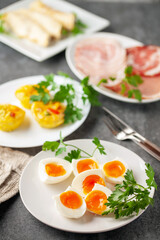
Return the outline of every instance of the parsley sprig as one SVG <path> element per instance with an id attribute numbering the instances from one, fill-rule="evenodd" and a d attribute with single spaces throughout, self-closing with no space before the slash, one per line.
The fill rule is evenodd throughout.
<path id="1" fill-rule="evenodd" d="M 79 94 L 74 88 L 72 84 L 62 85 L 57 85 L 54 79 L 54 74 L 52 74 L 44 76 L 45 79 L 39 83 L 34 87 L 37 91 L 37 94 L 30 97 L 30 101 L 32 102 L 37 101 L 41 101 L 45 104 L 46 104 L 50 101 L 54 101 L 52 102 L 58 101 L 65 104 L 66 108 L 64 113 L 65 115 L 65 119 L 64 123 L 73 123 L 78 120 L 81 120 L 83 116 L 82 111 L 82 109 L 77 107 L 75 102 L 77 94 Z M 99 94 L 97 93 L 89 83 L 89 77 L 85 77 L 81 82 L 82 90 L 82 100 L 84 105 L 87 99 L 93 106 L 99 106 L 100 104 L 99 100 L 98 99 Z M 66 78 L 68 78 L 72 79 L 68 74 L 61 72 L 57 73 Z"/>
<path id="2" fill-rule="evenodd" d="M 145 187 L 137 183 L 133 175 L 133 171 L 128 169 L 124 177 L 125 179 L 122 184 L 118 184 L 115 186 L 115 190 L 113 192 L 109 197 L 107 203 L 104 204 L 110 208 L 101 215 L 106 215 L 110 213 L 114 213 L 115 214 L 115 218 L 117 219 L 121 217 L 132 215 L 134 213 L 138 214 L 141 209 L 144 210 L 149 204 L 153 205 L 153 198 L 150 197 L 150 191 L 153 186 L 156 190 L 157 189 L 157 185 L 154 179 L 154 173 L 153 169 L 150 164 L 146 164 L 146 174 L 148 178 L 146 181 L 147 185 L 147 187 Z"/>
<path id="3" fill-rule="evenodd" d="M 100 106 L 101 104 L 98 99 L 99 93 L 95 90 L 93 88 L 90 84 L 89 86 L 89 78 L 88 76 L 86 77 L 82 80 L 81 79 L 81 83 L 83 90 L 83 94 L 82 99 L 85 104 L 86 99 L 87 100 L 88 99 L 91 104 L 91 105 L 96 106 Z"/>
<path id="4" fill-rule="evenodd" d="M 123 93 L 124 95 L 127 90 L 125 82 L 126 83 L 128 83 L 126 84 L 136 87 L 133 89 L 128 90 L 128 98 L 132 98 L 133 97 L 139 101 L 143 100 L 142 99 L 142 96 L 140 90 L 138 88 L 139 85 L 143 83 L 143 81 L 140 75 L 133 75 L 133 68 L 132 66 L 128 66 L 127 68 L 126 66 L 125 73 L 125 77 L 122 82 L 121 85 L 121 91 L 122 95 Z"/>
<path id="5" fill-rule="evenodd" d="M 131 66 L 129 66 L 125 68 L 125 76 L 121 83 L 121 94 L 123 95 L 127 94 L 128 98 L 132 98 L 133 97 L 139 101 L 142 101 L 142 95 L 139 89 L 138 88 L 139 85 L 143 83 L 143 81 L 140 75 L 134 75 L 133 72 L 133 67 Z M 107 83 L 108 81 L 108 79 L 101 79 L 98 83 L 97 85 L 98 87 L 103 83 Z M 127 85 L 132 86 L 134 86 L 134 89 L 127 89 Z M 117 79 L 113 77 L 109 77 L 110 80 L 113 81 Z"/>
<path id="6" fill-rule="evenodd" d="M 105 149 L 103 145 L 101 144 L 99 139 L 96 137 L 95 136 L 92 142 L 96 147 L 95 148 L 91 154 L 80 148 L 74 145 L 65 143 L 63 140 L 61 133 L 60 134 L 60 142 L 52 141 L 47 141 L 43 144 L 42 149 L 44 151 L 50 150 L 56 153 L 54 154 L 57 156 L 63 153 L 63 152 L 67 152 L 67 147 L 71 147 L 75 150 L 72 150 L 69 152 L 67 154 L 64 158 L 66 160 L 70 162 L 74 159 L 84 158 L 93 157 L 96 151 L 97 150 L 98 150 L 100 154 L 106 155 Z"/>

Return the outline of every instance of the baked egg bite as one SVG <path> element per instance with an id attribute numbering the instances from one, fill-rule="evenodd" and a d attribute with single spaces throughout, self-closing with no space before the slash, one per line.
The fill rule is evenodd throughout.
<path id="1" fill-rule="evenodd" d="M 72 166 L 69 162 L 65 160 L 60 158 L 55 157 L 53 158 L 48 158 L 44 159 L 39 162 L 39 176 L 41 181 L 47 184 L 53 184 L 61 182 L 68 178 L 72 172 Z"/>
<path id="2" fill-rule="evenodd" d="M 91 192 L 86 196 L 85 200 L 87 208 L 87 210 L 93 213 L 100 215 L 102 215 L 103 212 L 107 210 L 108 207 L 104 204 L 106 203 L 109 196 L 111 195 L 112 191 L 106 187 L 102 185 L 96 184 L 95 184 Z"/>
<path id="3" fill-rule="evenodd" d="M 59 102 L 50 102 L 47 104 L 42 103 L 44 102 L 34 102 L 31 107 L 31 112 L 34 118 L 39 124 L 41 127 L 46 128 L 54 128 L 64 123 L 64 117 L 65 105 Z"/>
<path id="4" fill-rule="evenodd" d="M 83 159 L 73 160 L 72 161 L 73 171 L 75 176 L 82 172 L 86 171 L 87 170 L 95 169 L 99 169 L 99 166 L 97 161 L 93 158 L 81 158 Z"/>
<path id="5" fill-rule="evenodd" d="M 103 165 L 102 169 L 105 176 L 105 180 L 108 182 L 116 184 L 120 184 L 122 183 L 124 179 L 124 175 L 126 172 L 128 168 L 127 164 L 123 161 L 118 158 L 115 158 L 114 160 L 107 162 Z"/>
<path id="6" fill-rule="evenodd" d="M 56 206 L 58 210 L 64 217 L 71 218 L 79 218 L 83 216 L 86 211 L 86 205 L 85 201 L 82 197 L 77 190 L 71 187 L 68 187 L 66 191 L 62 193 L 55 197 Z"/>
<path id="7" fill-rule="evenodd" d="M 30 97 L 33 95 L 38 95 L 38 93 L 36 89 L 37 87 L 38 89 L 38 85 L 27 85 L 23 86 L 17 89 L 15 93 L 15 95 L 21 103 L 24 108 L 30 109 L 32 104 L 30 100 Z M 44 90 L 48 93 L 49 92 L 48 89 Z"/>
<path id="8" fill-rule="evenodd" d="M 87 170 L 79 174 L 74 178 L 72 183 L 72 187 L 78 190 L 83 197 L 85 197 L 93 188 L 96 183 L 101 185 L 105 186 L 105 182 L 102 175 L 102 171 L 99 169 L 90 169 L 92 170 Z"/>
<path id="9" fill-rule="evenodd" d="M 24 119 L 25 115 L 25 111 L 24 111 L 20 108 L 17 106 L 9 104 L 0 104 L 0 130 L 10 132 L 8 131 L 12 131 L 16 129 L 20 126 Z"/>

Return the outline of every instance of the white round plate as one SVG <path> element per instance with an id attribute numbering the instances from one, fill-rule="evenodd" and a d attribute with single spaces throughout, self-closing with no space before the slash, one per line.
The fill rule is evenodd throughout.
<path id="1" fill-rule="evenodd" d="M 66 52 L 66 60 L 70 68 L 75 75 L 81 80 L 86 76 L 78 70 L 75 65 L 75 59 L 74 61 L 75 51 L 76 47 L 78 43 L 82 40 L 87 39 L 92 37 L 95 38 L 107 37 L 115 39 L 119 41 L 124 48 L 134 47 L 135 46 L 140 46 L 144 44 L 140 42 L 131 38 L 121 35 L 112 33 L 100 32 L 98 33 L 97 33 L 89 35 L 88 34 L 84 36 L 80 37 L 73 42 L 67 47 Z M 121 101 L 132 103 L 149 103 L 154 102 L 160 100 L 160 98 L 152 99 L 144 99 L 140 102 L 135 99 L 125 97 L 101 86 L 99 87 L 93 85 L 96 91 L 108 97 Z"/>
<path id="2" fill-rule="evenodd" d="M 55 141 L 59 140 L 60 132 L 61 131 L 64 137 L 68 136 L 81 126 L 87 117 L 89 113 L 90 109 L 90 105 L 88 102 L 84 107 L 81 98 L 81 86 L 77 81 L 68 79 L 61 76 L 55 76 L 55 82 L 58 84 L 72 84 L 77 91 L 78 92 L 76 101 L 78 107 L 83 109 L 82 114 L 83 112 L 83 117 L 81 120 L 71 124 L 64 124 L 56 128 L 51 129 L 41 128 L 37 122 L 34 119 L 30 111 L 30 110 L 23 108 L 19 101 L 15 96 L 15 91 L 20 87 L 24 85 L 31 84 L 36 84 L 45 78 L 42 76 L 32 76 L 30 77 L 22 78 L 5 83 L 0 86 L 0 104 L 8 103 L 19 106 L 25 110 L 26 114 L 25 119 L 23 123 L 19 128 L 14 131 L 10 132 L 6 132 L 0 131 L 0 145 L 3 146 L 21 148 L 40 146 L 46 141 Z"/>
<path id="3" fill-rule="evenodd" d="M 45 158 L 52 157 L 54 156 L 54 152 L 48 151 L 46 152 L 41 152 L 34 157 L 29 163 L 24 170 L 21 177 L 19 186 L 20 194 L 22 200 L 25 206 L 32 215 L 39 220 L 44 223 L 50 226 L 58 229 L 72 232 L 83 233 L 94 233 L 108 231 L 121 227 L 131 222 L 140 216 L 142 213 L 141 211 L 138 216 L 127 217 L 127 218 L 116 219 L 112 216 L 97 216 L 87 211 L 82 218 L 76 219 L 69 219 L 64 217 L 57 211 L 53 197 L 58 194 L 64 191 L 71 183 L 74 177 L 72 172 L 70 177 L 63 182 L 53 185 L 47 185 L 41 182 L 38 175 L 38 167 L 39 161 Z M 109 142 L 105 141 L 101 141 L 101 142 L 105 148 L 107 155 L 101 155 L 96 151 L 94 157 L 98 159 L 101 164 L 116 157 L 123 159 L 127 164 L 128 168 L 132 169 L 136 180 L 140 184 L 146 186 L 145 162 L 137 155 L 131 151 L 119 145 Z M 91 140 L 74 140 L 66 142 L 75 145 L 82 149 L 88 151 L 86 152 L 92 153 L 94 146 Z M 151 195 L 152 197 L 154 195 L 154 191 L 152 188 Z M 64 157 L 63 153 L 60 157 Z M 68 148 L 68 151 L 72 150 Z"/>

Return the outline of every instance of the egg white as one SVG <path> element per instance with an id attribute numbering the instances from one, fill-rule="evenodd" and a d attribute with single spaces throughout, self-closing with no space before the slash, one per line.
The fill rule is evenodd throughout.
<path id="1" fill-rule="evenodd" d="M 96 162 L 99 168 L 99 163 L 98 162 L 95 158 L 91 157 L 93 158 L 89 157 L 88 158 L 74 159 L 72 161 L 73 172 L 76 177 L 78 174 L 79 174 L 77 169 L 77 165 L 79 161 L 87 159 L 90 159 Z"/>
<path id="2" fill-rule="evenodd" d="M 116 157 L 116 158 L 110 161 L 107 162 L 120 161 L 125 167 L 125 171 L 123 175 L 116 178 L 115 177 L 107 176 L 105 173 L 104 168 L 103 168 L 106 163 L 102 166 L 103 175 L 104 175 L 106 182 L 112 183 L 115 184 L 121 184 L 123 182 L 124 178 L 124 176 L 128 168 L 127 164 L 122 160 L 120 158 Z"/>
<path id="3" fill-rule="evenodd" d="M 53 184 L 58 183 L 63 181 L 67 178 L 69 177 L 72 172 L 72 166 L 69 162 L 65 160 L 60 158 L 54 157 L 55 158 L 50 158 L 42 159 L 39 163 L 39 176 L 41 181 L 47 184 Z M 48 163 L 52 163 L 63 166 L 64 170 L 65 168 L 66 173 L 64 175 L 55 177 L 51 176 L 48 175 L 45 169 L 46 164 L 50 164 Z"/>
<path id="4" fill-rule="evenodd" d="M 76 209 L 72 209 L 65 206 L 63 204 L 60 199 L 60 194 L 54 197 L 56 205 L 57 208 L 61 215 L 62 215 L 67 218 L 79 218 L 83 216 L 85 214 L 86 210 L 86 205 L 85 201 L 82 197 L 77 190 L 72 187 L 69 186 L 66 190 L 65 192 L 69 191 L 73 191 L 77 193 L 81 197 L 82 201 L 82 205 L 78 208 Z"/>
<path id="5" fill-rule="evenodd" d="M 108 188 L 104 186 L 99 184 L 95 184 L 91 192 L 87 194 L 87 196 L 84 198 L 86 199 L 89 194 L 90 194 L 96 190 L 103 192 L 107 197 L 108 200 L 108 198 L 112 193 L 112 191 Z M 106 205 L 106 209 L 104 210 L 105 212 L 108 208 Z M 88 209 L 87 210 L 90 212 L 93 212 Z"/>
<path id="6" fill-rule="evenodd" d="M 72 183 L 72 187 L 76 189 L 80 192 L 81 196 L 85 197 L 86 196 L 83 192 L 83 182 L 85 179 L 87 177 L 91 175 L 97 175 L 102 178 L 103 178 L 104 182 L 105 181 L 102 173 L 102 170 L 98 169 L 90 169 L 92 170 L 87 170 L 83 172 L 78 174 L 73 180 Z"/>

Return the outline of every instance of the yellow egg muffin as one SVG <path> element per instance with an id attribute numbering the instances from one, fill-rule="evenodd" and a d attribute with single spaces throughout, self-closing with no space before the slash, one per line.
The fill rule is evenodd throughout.
<path id="1" fill-rule="evenodd" d="M 16 129 L 20 126 L 24 119 L 25 115 L 25 111 L 24 111 L 20 108 L 17 106 L 9 104 L 0 104 L 0 130 L 5 131 L 12 131 Z"/>
<path id="2" fill-rule="evenodd" d="M 46 128 L 54 128 L 64 123 L 64 117 L 65 105 L 59 102 L 50 102 L 47 104 L 42 103 L 44 102 L 34 102 L 31 107 L 31 112 L 35 120 L 39 123 L 41 127 Z"/>
<path id="3" fill-rule="evenodd" d="M 37 85 L 26 85 L 24 86 L 23 86 L 17 89 L 15 93 L 16 96 L 20 101 L 23 107 L 28 108 L 26 109 L 30 109 L 31 108 L 31 104 L 32 104 L 30 100 L 30 97 L 33 95 L 38 95 L 38 93 L 36 89 L 34 88 L 39 86 Z M 44 90 L 48 93 L 49 92 L 48 89 Z"/>

